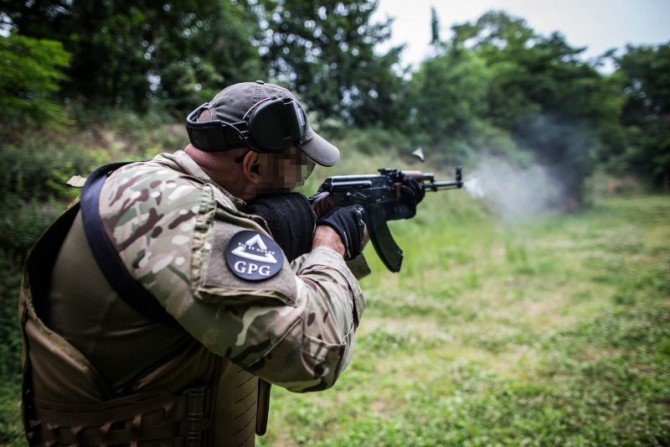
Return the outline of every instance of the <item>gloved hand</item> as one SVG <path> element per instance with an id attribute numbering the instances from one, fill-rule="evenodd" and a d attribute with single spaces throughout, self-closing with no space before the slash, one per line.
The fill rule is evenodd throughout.
<path id="1" fill-rule="evenodd" d="M 401 180 L 400 189 L 400 201 L 394 206 L 394 219 L 407 219 L 415 217 L 417 204 L 421 202 L 425 195 L 425 191 L 422 185 L 415 180 L 409 177 L 405 177 Z"/>
<path id="2" fill-rule="evenodd" d="M 402 181 L 401 192 L 401 197 L 403 201 L 407 205 L 415 210 L 417 205 L 422 201 L 425 195 L 425 191 L 422 185 L 414 179 L 410 177 L 405 176 Z"/>
<path id="3" fill-rule="evenodd" d="M 344 259 L 349 260 L 355 258 L 361 253 L 365 240 L 364 208 L 358 205 L 338 208 L 333 209 L 317 221 L 317 225 L 327 225 L 334 229 L 339 236 L 345 248 Z"/>

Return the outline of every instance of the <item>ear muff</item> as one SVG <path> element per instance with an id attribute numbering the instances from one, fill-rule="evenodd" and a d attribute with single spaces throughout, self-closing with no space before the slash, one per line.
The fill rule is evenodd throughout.
<path id="1" fill-rule="evenodd" d="M 248 123 L 250 136 L 254 143 L 262 150 L 266 152 L 285 152 L 292 146 L 298 146 L 304 139 L 307 128 L 307 121 L 303 110 L 297 102 L 290 99 L 277 98 L 263 102 L 251 113 Z"/>
<path id="2" fill-rule="evenodd" d="M 196 148 L 210 152 L 223 151 L 244 146 L 248 146 L 256 152 L 263 153 L 271 153 L 286 152 L 292 146 L 300 146 L 304 141 L 308 126 L 305 112 L 297 101 L 289 98 L 271 98 L 259 103 L 246 114 L 244 121 L 233 123 L 218 121 L 197 122 L 201 112 L 209 108 L 209 104 L 205 103 L 187 116 L 186 125 L 190 141 Z"/>

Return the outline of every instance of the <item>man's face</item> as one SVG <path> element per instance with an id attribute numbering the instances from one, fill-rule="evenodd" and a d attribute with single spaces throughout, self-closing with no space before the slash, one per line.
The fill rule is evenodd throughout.
<path id="1" fill-rule="evenodd" d="M 287 153 L 281 154 L 259 154 L 261 161 L 260 173 L 263 179 L 259 187 L 259 193 L 263 195 L 284 193 L 291 192 L 297 185 L 302 185 L 314 169 L 315 163 L 298 148 L 292 147 Z"/>

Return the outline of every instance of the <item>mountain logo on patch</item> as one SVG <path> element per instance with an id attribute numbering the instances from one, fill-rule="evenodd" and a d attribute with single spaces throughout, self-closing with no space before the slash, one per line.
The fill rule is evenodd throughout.
<path id="1" fill-rule="evenodd" d="M 277 260 L 274 255 L 275 251 L 269 251 L 267 245 L 263 240 L 261 234 L 257 234 L 242 244 L 238 242 L 237 248 L 233 249 L 231 253 L 243 258 L 256 261 L 271 263 L 277 263 Z"/>
<path id="2" fill-rule="evenodd" d="M 272 277 L 280 271 L 283 265 L 284 256 L 278 244 L 272 239 L 257 232 L 246 230 L 238 233 L 233 236 L 229 242 L 225 251 L 225 257 L 227 265 L 233 274 L 242 279 L 253 281 L 261 281 Z"/>

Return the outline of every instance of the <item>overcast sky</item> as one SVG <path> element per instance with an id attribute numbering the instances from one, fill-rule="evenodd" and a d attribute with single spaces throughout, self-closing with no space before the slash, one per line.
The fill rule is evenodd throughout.
<path id="1" fill-rule="evenodd" d="M 524 18 L 531 27 L 541 34 L 548 35 L 554 31 L 561 31 L 570 45 L 577 47 L 588 46 L 585 57 L 594 58 L 611 48 L 622 48 L 627 44 L 656 44 L 670 41 L 670 0 L 461 0 L 380 0 L 376 19 L 382 19 L 388 16 L 394 18 L 392 44 L 407 43 L 403 56 L 403 62 L 416 66 L 425 57 L 430 39 L 430 7 L 435 6 L 440 20 L 442 40 L 449 38 L 451 25 L 475 20 L 488 10 L 504 10 L 515 16 Z"/>

